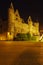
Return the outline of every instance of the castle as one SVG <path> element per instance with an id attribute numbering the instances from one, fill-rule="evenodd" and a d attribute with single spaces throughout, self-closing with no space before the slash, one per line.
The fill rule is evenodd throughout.
<path id="1" fill-rule="evenodd" d="M 39 35 L 40 34 L 39 31 L 39 22 L 35 23 L 34 24 L 31 18 L 31 16 L 29 16 L 28 21 L 27 19 L 28 23 L 27 25 L 22 18 L 20 16 L 18 10 L 14 11 L 14 8 L 12 3 L 11 2 L 10 8 L 8 10 L 8 27 L 7 38 L 9 39 L 13 39 L 15 35 L 16 37 L 17 33 L 30 33 L 32 35 Z"/>

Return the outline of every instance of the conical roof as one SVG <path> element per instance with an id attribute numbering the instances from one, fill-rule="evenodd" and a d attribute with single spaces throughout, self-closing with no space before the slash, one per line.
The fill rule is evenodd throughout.
<path id="1" fill-rule="evenodd" d="M 16 16 L 20 17 L 18 9 L 16 9 L 16 13 L 15 11 Z"/>
<path id="2" fill-rule="evenodd" d="M 11 2 L 10 8 L 12 8 L 13 10 L 14 6 L 13 8 L 13 3 Z"/>
<path id="3" fill-rule="evenodd" d="M 30 15 L 28 19 L 30 22 L 32 20 Z"/>
<path id="4" fill-rule="evenodd" d="M 13 14 L 15 11 L 13 5 L 12 1 L 8 10 L 9 14 L 12 10 Z"/>

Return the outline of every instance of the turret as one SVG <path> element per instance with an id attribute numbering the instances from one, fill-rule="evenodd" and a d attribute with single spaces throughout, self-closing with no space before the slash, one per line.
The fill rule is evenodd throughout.
<path id="1" fill-rule="evenodd" d="M 28 19 L 28 20 L 29 32 L 32 36 L 33 34 L 33 23 L 30 15 Z"/>
<path id="2" fill-rule="evenodd" d="M 16 9 L 15 16 L 16 16 L 16 20 L 19 22 L 22 22 L 22 18 L 20 17 L 18 9 Z"/>
<path id="3" fill-rule="evenodd" d="M 35 22 L 37 23 L 34 23 L 34 26 L 36 31 L 36 35 L 37 35 L 41 34 L 39 32 L 39 22 Z"/>
<path id="4" fill-rule="evenodd" d="M 17 8 L 15 13 L 16 17 L 20 17 L 18 9 Z"/>
<path id="5" fill-rule="evenodd" d="M 8 11 L 8 38 L 10 39 L 11 38 L 12 39 L 14 35 L 14 24 L 16 16 L 15 15 L 13 4 L 11 3 L 10 7 Z"/>
<path id="6" fill-rule="evenodd" d="M 28 19 L 28 24 L 31 24 L 32 26 L 33 23 L 30 15 Z"/>

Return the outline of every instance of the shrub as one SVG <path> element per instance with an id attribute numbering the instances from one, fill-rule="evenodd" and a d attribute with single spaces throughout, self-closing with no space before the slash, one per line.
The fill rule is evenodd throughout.
<path id="1" fill-rule="evenodd" d="M 36 36 L 32 36 L 31 39 L 32 41 L 36 41 Z"/>
<path id="2" fill-rule="evenodd" d="M 16 41 L 26 41 L 31 40 L 31 35 L 29 33 L 25 34 L 21 33 L 23 34 L 20 33 L 19 34 L 18 33 L 16 37 L 14 37 L 15 42 Z"/>

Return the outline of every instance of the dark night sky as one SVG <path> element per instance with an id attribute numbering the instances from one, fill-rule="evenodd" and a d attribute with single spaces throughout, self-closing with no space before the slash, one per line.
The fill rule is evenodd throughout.
<path id="1" fill-rule="evenodd" d="M 23 19 L 24 17 L 24 20 L 27 20 L 28 16 L 31 15 L 33 20 L 34 20 L 38 19 L 40 23 L 43 23 L 43 2 L 40 0 L 41 1 L 35 0 L 12 0 L 14 7 L 14 9 L 18 9 L 20 14 Z M 0 0 L 0 7 L 1 11 L 0 9 L 0 14 L 3 19 L 7 19 L 7 12 L 10 5 L 11 0 Z"/>

